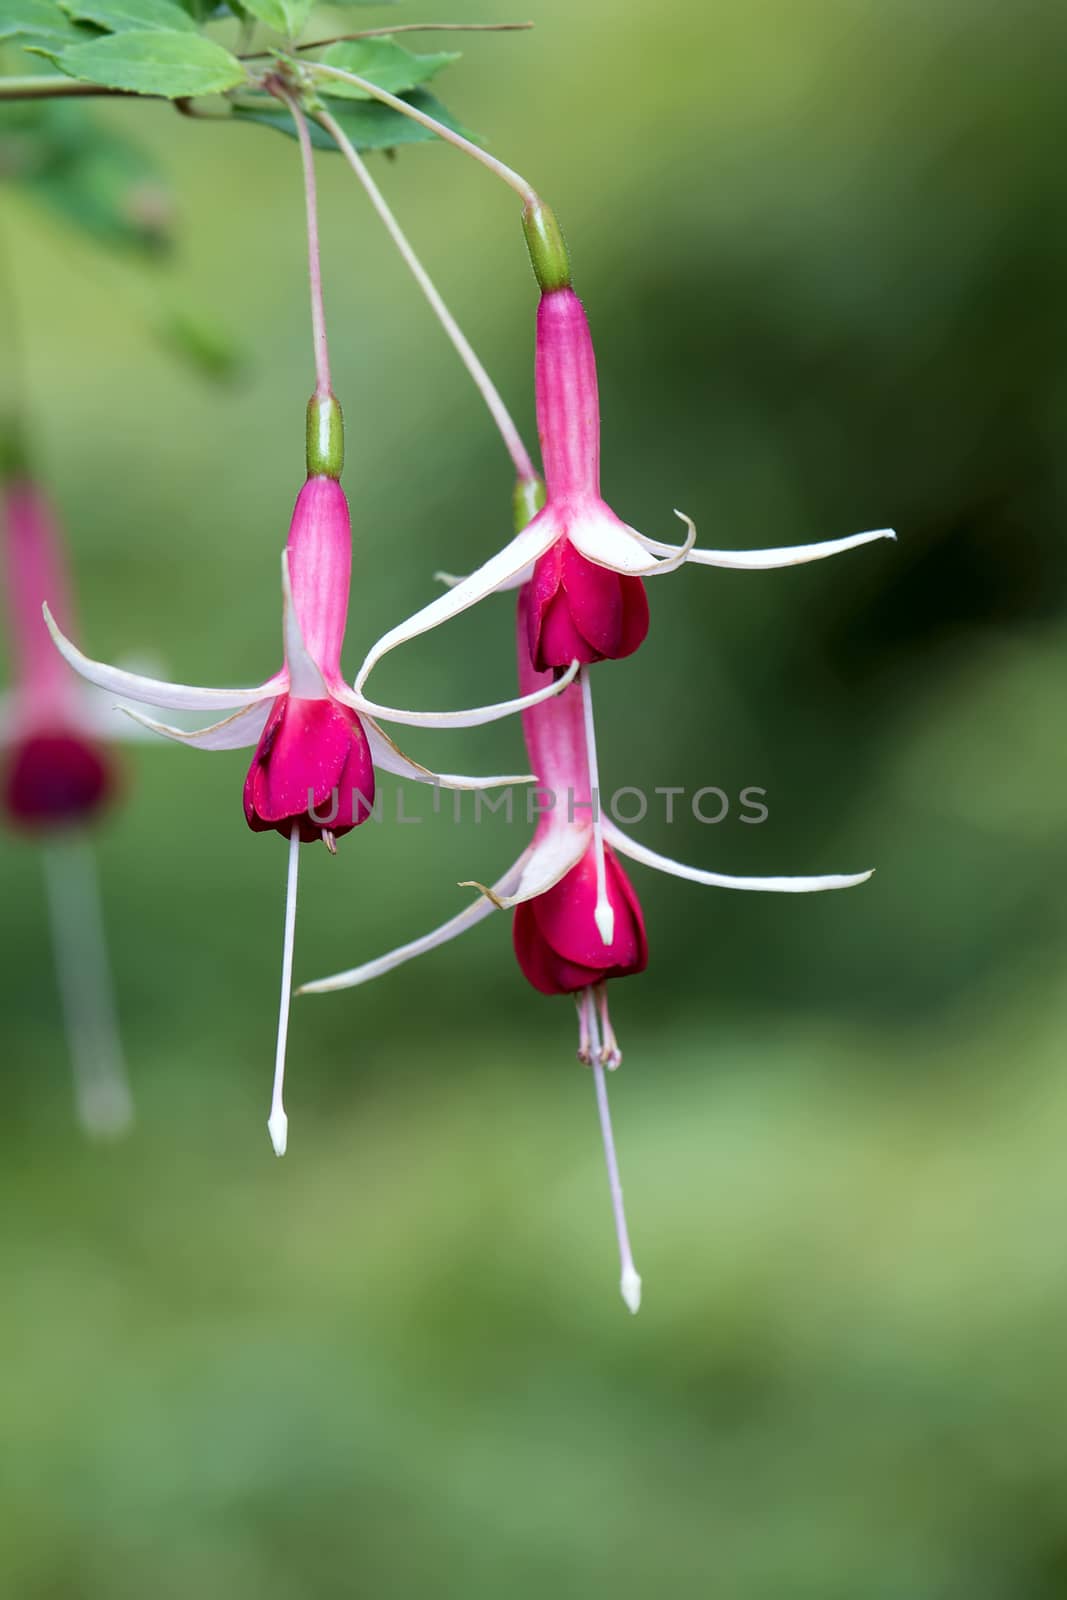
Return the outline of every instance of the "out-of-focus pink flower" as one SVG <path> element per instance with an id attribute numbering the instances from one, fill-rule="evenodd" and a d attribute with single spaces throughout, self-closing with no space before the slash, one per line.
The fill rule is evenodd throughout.
<path id="1" fill-rule="evenodd" d="M 10 824 L 29 834 L 40 848 L 59 986 L 79 1120 L 88 1134 L 110 1138 L 127 1130 L 133 1119 L 133 1106 L 118 1032 L 94 859 L 85 831 L 117 791 L 116 764 L 103 739 L 116 733 L 114 713 L 73 676 L 53 648 L 41 613 L 42 600 L 51 595 L 68 628 L 72 614 L 66 568 L 58 527 L 44 492 L 26 472 L 0 476 L 0 513 L 11 646 L 12 687 L 0 698 L 0 750 L 2 754 L 2 804 Z"/>
<path id="2" fill-rule="evenodd" d="M 13 686 L 3 701 L 0 734 L 5 748 L 3 802 L 9 819 L 17 825 L 45 830 L 87 822 L 96 815 L 116 789 L 116 768 L 98 736 L 101 723 L 100 708 L 77 682 L 53 649 L 40 609 L 45 595 L 54 595 L 60 614 L 69 620 L 71 612 L 65 569 L 53 514 L 41 489 L 28 477 L 19 476 L 0 488 L 5 536 L 8 606 L 12 644 Z"/>

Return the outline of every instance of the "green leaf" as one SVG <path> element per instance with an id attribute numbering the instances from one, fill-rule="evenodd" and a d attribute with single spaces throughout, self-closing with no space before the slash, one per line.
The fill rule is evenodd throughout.
<path id="1" fill-rule="evenodd" d="M 322 52 L 321 60 L 326 64 L 354 73 L 395 94 L 401 95 L 428 81 L 444 68 L 460 58 L 458 52 L 443 52 L 421 55 L 412 53 L 389 38 L 341 42 Z M 317 84 L 320 93 L 336 98 L 365 100 L 371 98 L 364 90 L 336 79 L 323 77 Z"/>
<path id="2" fill-rule="evenodd" d="M 414 120 L 380 103 L 351 101 L 331 107 L 331 113 L 357 149 L 364 151 L 386 150 L 405 145 L 433 140 L 437 137 Z M 234 106 L 234 117 L 244 121 L 260 123 L 296 139 L 296 129 L 288 112 L 264 99 L 262 105 L 238 104 Z M 428 91 L 416 91 L 403 97 L 408 103 L 470 139 L 475 137 L 451 116 L 444 106 Z M 309 120 L 312 143 L 321 150 L 337 150 L 332 140 L 313 120 Z"/>
<path id="3" fill-rule="evenodd" d="M 248 353 L 228 329 L 209 315 L 199 311 L 171 307 L 160 315 L 154 325 L 155 334 L 162 344 L 202 377 L 219 384 L 233 383 L 244 375 L 249 365 Z"/>
<path id="4" fill-rule="evenodd" d="M 169 244 L 174 205 L 156 162 L 138 145 L 117 130 L 97 124 L 85 106 L 59 101 L 35 101 L 0 108 L 0 171 L 50 212 L 102 243 L 159 255 Z"/>
<path id="5" fill-rule="evenodd" d="M 195 33 L 162 30 L 122 32 L 66 48 L 58 58 L 58 64 L 71 76 L 79 80 L 140 94 L 173 98 L 220 93 L 245 81 L 246 71 L 236 57 L 215 42 Z"/>
<path id="6" fill-rule="evenodd" d="M 110 32 L 161 29 L 176 31 L 195 31 L 195 24 L 187 12 L 173 0 L 62 0 L 64 10 L 76 20 L 90 22 Z"/>
<path id="7" fill-rule="evenodd" d="M 291 38 L 296 38 L 305 26 L 314 0 L 241 0 L 243 8 L 277 32 Z"/>
<path id="8" fill-rule="evenodd" d="M 0 17 L 0 40 L 18 37 L 27 37 L 52 43 L 67 44 L 91 37 L 85 29 L 78 28 L 53 0 L 4 0 Z"/>
<path id="9" fill-rule="evenodd" d="M 213 18 L 232 16 L 238 8 L 222 3 L 217 3 L 217 0 L 178 0 L 182 7 L 197 23 L 202 23 Z"/>

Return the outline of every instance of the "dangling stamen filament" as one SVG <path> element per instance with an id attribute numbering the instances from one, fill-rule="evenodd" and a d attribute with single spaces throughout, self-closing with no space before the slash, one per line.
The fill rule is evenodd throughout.
<path id="1" fill-rule="evenodd" d="M 579 1024 L 579 1045 L 576 1058 L 584 1065 L 591 1065 L 592 1061 L 591 1035 L 589 1027 L 588 1014 L 591 1004 L 591 990 L 585 989 L 577 992 L 575 998 Z"/>
<path id="2" fill-rule="evenodd" d="M 313 153 L 307 121 L 298 103 L 279 85 L 273 91 L 287 105 L 296 126 L 302 159 L 306 206 L 311 310 L 316 372 L 316 395 L 322 400 L 332 394 L 324 311 L 319 240 L 317 198 Z"/>
<path id="3" fill-rule="evenodd" d="M 596 873 L 597 897 L 594 918 L 604 946 L 613 944 L 615 915 L 607 890 L 607 880 L 594 719 L 589 666 L 583 663 L 579 675 L 582 692 L 589 779 L 593 812 L 593 838 Z"/>
<path id="4" fill-rule="evenodd" d="M 75 1096 L 79 1119 L 88 1134 L 112 1138 L 126 1131 L 133 1121 L 133 1108 L 117 1026 L 95 865 L 91 845 L 83 838 L 47 846 L 42 852 L 60 995 L 74 1076 Z"/>
<path id="5" fill-rule="evenodd" d="M 537 482 L 537 475 L 517 428 L 503 400 L 484 367 L 444 302 L 362 159 L 338 122 L 327 111 L 319 111 L 315 118 L 334 140 L 357 176 L 378 215 L 461 359 L 485 403 L 499 431 L 520 480 Z"/>
<path id="6" fill-rule="evenodd" d="M 285 1066 L 291 995 L 296 921 L 300 833 L 299 823 L 294 821 L 290 836 L 280 1001 L 276 1056 L 271 1110 L 268 1122 L 268 1128 L 275 1153 L 280 1157 L 286 1153 L 288 1121 L 283 1102 Z"/>
<path id="7" fill-rule="evenodd" d="M 634 1266 L 625 1216 L 622 1191 L 610 1114 L 604 1068 L 601 1057 L 601 1039 L 591 992 L 586 990 L 589 1001 L 587 1013 L 593 1051 L 592 1066 L 619 1252 L 621 1272 L 620 1283 L 621 1294 L 630 1311 L 636 1314 L 641 1304 L 641 1279 Z"/>
<path id="8" fill-rule="evenodd" d="M 616 1070 L 622 1061 L 622 1054 L 610 1018 L 606 983 L 600 983 L 594 990 L 603 1035 L 601 1057 L 603 1064 L 610 1070 Z"/>

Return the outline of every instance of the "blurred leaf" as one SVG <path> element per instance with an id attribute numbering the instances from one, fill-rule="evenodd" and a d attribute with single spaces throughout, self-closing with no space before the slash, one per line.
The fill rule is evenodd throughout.
<path id="1" fill-rule="evenodd" d="M 199 311 L 175 309 L 164 314 L 157 323 L 155 330 L 162 343 L 201 376 L 218 383 L 230 383 L 240 377 L 248 366 L 247 352 L 226 327 Z"/>
<path id="2" fill-rule="evenodd" d="M 64 10 L 77 20 L 90 22 L 111 32 L 159 29 L 183 31 L 195 31 L 195 24 L 187 12 L 173 0 L 64 0 Z"/>
<path id="3" fill-rule="evenodd" d="M 196 34 L 160 30 L 124 32 L 67 48 L 57 59 L 63 70 L 76 79 L 134 93 L 171 98 L 218 93 L 245 81 L 245 69 L 236 57 L 215 42 Z"/>
<path id="4" fill-rule="evenodd" d="M 101 128 L 85 107 L 50 100 L 4 108 L 0 123 L 0 175 L 18 183 L 33 199 L 99 242 L 157 253 L 168 245 L 174 208 L 166 184 L 153 159 L 135 142 L 111 128 Z"/>
<path id="5" fill-rule="evenodd" d="M 233 15 L 239 9 L 215 0 L 178 0 L 182 7 L 196 22 L 201 23 L 215 17 L 223 17 Z"/>
<path id="6" fill-rule="evenodd" d="M 243 8 L 277 32 L 294 38 L 302 31 L 312 8 L 313 0 L 242 0 Z"/>
<path id="7" fill-rule="evenodd" d="M 357 149 L 367 151 L 390 149 L 397 146 L 434 140 L 437 136 L 405 115 L 378 102 L 350 102 L 331 108 L 333 115 Z M 234 115 L 245 121 L 261 123 L 296 139 L 296 131 L 289 113 L 282 108 L 274 109 L 264 100 L 262 109 L 247 104 L 234 106 Z M 470 139 L 475 137 L 457 121 L 433 95 L 425 91 L 416 91 L 402 97 L 408 103 Z M 309 120 L 312 142 L 319 149 L 332 150 L 336 148 L 331 139 L 313 120 Z"/>
<path id="8" fill-rule="evenodd" d="M 5 0 L 0 18 L 0 40 L 17 37 L 26 37 L 65 44 L 93 37 L 87 30 L 78 27 L 53 0 Z"/>
<path id="9" fill-rule="evenodd" d="M 325 51 L 321 58 L 325 64 L 351 72 L 394 94 L 403 94 L 428 81 L 444 68 L 460 58 L 459 52 L 443 52 L 421 55 L 410 52 L 391 39 L 371 39 L 334 44 Z M 371 99 L 365 90 L 335 79 L 329 79 L 318 85 L 320 93 L 332 98 Z"/>

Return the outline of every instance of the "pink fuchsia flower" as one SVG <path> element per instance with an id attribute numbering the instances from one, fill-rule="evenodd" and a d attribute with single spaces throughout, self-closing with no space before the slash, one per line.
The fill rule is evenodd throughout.
<path id="1" fill-rule="evenodd" d="M 536 360 L 537 412 L 544 467 L 546 502 L 511 542 L 468 577 L 450 581 L 450 589 L 383 636 L 365 659 L 355 683 L 361 689 L 376 664 L 386 652 L 455 616 L 495 592 L 530 583 L 528 645 L 537 670 L 563 667 L 575 658 L 586 664 L 629 655 L 641 645 L 649 627 L 644 580 L 689 562 L 727 568 L 762 570 L 806 563 L 896 535 L 883 529 L 808 545 L 747 551 L 697 549 L 691 519 L 676 512 L 689 529 L 686 541 L 678 547 L 646 537 L 617 517 L 600 494 L 600 422 L 595 358 L 586 315 L 570 283 L 542 292 L 538 312 Z"/>
<path id="2" fill-rule="evenodd" d="M 117 793 L 116 766 L 101 737 L 114 731 L 114 713 L 73 677 L 52 647 L 40 610 L 44 596 L 50 593 L 69 628 L 72 616 L 66 569 L 58 529 L 44 493 L 28 474 L 19 471 L 0 486 L 0 521 L 4 542 L 13 686 L 0 700 L 3 808 L 11 825 L 30 834 L 41 849 L 58 980 L 73 1073 L 76 1107 L 80 1123 L 91 1136 L 111 1137 L 125 1131 L 133 1121 L 133 1107 L 117 1025 L 93 853 L 85 832 Z"/>
<path id="3" fill-rule="evenodd" d="M 688 866 L 649 850 L 602 816 L 588 668 L 583 666 L 579 681 L 555 698 L 526 706 L 523 723 L 531 765 L 537 774 L 539 814 L 532 842 L 492 888 L 475 884 L 482 896 L 439 928 L 368 963 L 301 986 L 300 993 L 323 993 L 359 986 L 458 937 L 498 909 L 514 909 L 513 933 L 517 958 L 526 978 L 543 994 L 573 993 L 579 1012 L 579 1058 L 593 1066 L 620 1254 L 622 1295 L 631 1310 L 638 1310 L 641 1280 L 633 1267 L 602 1069 L 618 1067 L 622 1058 L 609 1013 L 606 982 L 643 971 L 648 959 L 642 908 L 617 857 L 624 856 L 663 872 L 708 886 L 763 892 L 802 893 L 848 888 L 866 881 L 872 873 L 807 877 L 737 877 Z M 527 645 L 530 596 L 527 588 L 520 590 L 517 621 L 519 686 L 524 695 L 553 681 L 553 672 L 534 670 Z"/>
<path id="4" fill-rule="evenodd" d="M 53 594 L 60 614 L 69 618 L 70 608 L 65 572 L 52 512 L 38 486 L 26 477 L 7 482 L 2 490 L 12 649 L 15 685 L 3 704 L 2 736 L 6 751 L 3 796 L 7 816 L 15 825 L 45 829 L 89 821 L 102 809 L 117 787 L 115 766 L 98 738 L 100 709 L 91 702 L 53 649 L 40 611 L 43 596 Z"/>
<path id="5" fill-rule="evenodd" d="M 128 711 L 144 727 L 180 743 L 214 751 L 256 746 L 244 787 L 244 811 L 249 826 L 257 831 L 275 829 L 290 840 L 281 1012 L 274 1098 L 268 1126 L 277 1153 L 285 1153 L 288 1121 L 283 1106 L 284 1062 L 293 950 L 299 843 L 322 839 L 332 851 L 338 838 L 366 820 L 373 806 L 376 768 L 425 783 L 460 789 L 480 789 L 530 780 L 528 775 L 473 777 L 434 773 L 400 751 L 378 720 L 436 728 L 469 727 L 496 720 L 556 692 L 558 683 L 536 688 L 533 695 L 459 712 L 416 712 L 380 706 L 350 688 L 343 680 L 340 663 L 347 615 L 351 572 L 351 533 L 347 501 L 338 479 L 342 456 L 340 407 L 332 400 L 313 399 L 309 408 L 309 476 L 297 499 L 282 563 L 284 666 L 254 688 L 206 688 L 149 679 L 88 658 L 60 630 L 46 605 L 45 616 L 60 653 L 84 679 L 129 701 L 172 709 L 231 712 L 219 721 L 190 732 Z"/>

